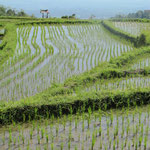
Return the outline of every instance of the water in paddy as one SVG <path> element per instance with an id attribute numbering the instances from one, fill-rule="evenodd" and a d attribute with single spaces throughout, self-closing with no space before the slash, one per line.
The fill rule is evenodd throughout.
<path id="1" fill-rule="evenodd" d="M 0 34 L 4 34 L 5 33 L 5 29 L 0 29 Z"/>
<path id="2" fill-rule="evenodd" d="M 42 120 L 37 122 L 33 121 L 31 123 L 20 125 L 15 124 L 7 127 L 2 127 L 0 131 L 0 149 L 31 149 L 33 150 L 38 149 L 55 150 L 59 149 L 66 150 L 76 150 L 74 149 L 93 150 L 101 149 L 103 150 L 108 149 L 112 150 L 117 149 L 122 150 L 129 149 L 133 150 L 138 149 L 144 150 L 150 148 L 150 107 L 148 106 L 141 108 L 137 108 L 133 110 L 128 110 L 114 111 L 104 112 L 100 111 L 92 113 L 90 108 L 88 109 L 88 113 L 83 113 L 82 115 L 79 111 L 76 115 L 64 116 L 58 119 L 52 118 L 49 120 Z"/>
<path id="3" fill-rule="evenodd" d="M 150 56 L 148 57 L 147 57 L 139 61 L 131 66 L 131 69 L 144 69 L 145 67 L 149 67 L 150 65 Z"/>
<path id="4" fill-rule="evenodd" d="M 135 36 L 139 36 L 143 31 L 148 30 L 150 31 L 150 23 L 145 23 L 131 22 L 113 22 L 113 25 L 117 28 L 118 28 L 123 31 Z"/>
<path id="5" fill-rule="evenodd" d="M 120 91 L 124 90 L 143 88 L 150 88 L 150 77 L 136 77 L 132 78 L 126 78 L 118 79 L 110 80 L 106 80 L 104 84 L 103 81 L 99 81 L 95 83 L 92 85 L 90 85 L 83 90 L 85 91 L 89 91 L 93 90 L 97 91 L 108 90 L 119 90 L 117 91 L 121 90 Z"/>
<path id="6" fill-rule="evenodd" d="M 0 100 L 17 100 L 34 95 L 46 89 L 55 83 L 62 83 L 66 79 L 70 77 L 84 72 L 93 68 L 103 61 L 108 61 L 112 58 L 117 57 L 129 51 L 133 50 L 132 45 L 129 43 L 115 38 L 105 31 L 101 25 L 74 25 L 44 26 L 27 26 L 21 27 L 17 29 L 17 42 L 16 51 L 13 57 L 8 60 L 0 69 Z"/>

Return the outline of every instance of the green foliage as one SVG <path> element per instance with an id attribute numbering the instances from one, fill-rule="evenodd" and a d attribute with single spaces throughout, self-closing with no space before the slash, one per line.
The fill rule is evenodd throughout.
<path id="1" fill-rule="evenodd" d="M 16 47 L 17 39 L 16 26 L 13 24 L 8 24 L 7 26 L 6 24 L 5 31 L 5 35 L 1 44 L 0 45 L 0 66 L 6 59 L 7 61 L 8 57 L 12 55 Z"/>
<path id="2" fill-rule="evenodd" d="M 114 34 L 121 37 L 122 38 L 123 38 L 133 43 L 134 43 L 135 48 L 136 47 L 139 47 L 147 45 L 149 41 L 150 36 L 147 35 L 146 37 L 146 35 L 142 33 L 139 37 L 135 37 L 135 36 L 128 34 L 130 33 L 123 32 L 123 31 L 119 29 L 114 26 L 113 25 L 111 22 L 107 21 L 102 21 L 102 25 L 108 30 Z M 146 39 L 147 38 L 149 39 Z"/>
<path id="3" fill-rule="evenodd" d="M 149 23 L 150 21 L 150 19 L 145 19 L 144 17 L 144 19 L 130 18 L 114 18 L 110 19 L 110 21 L 123 22 L 138 22 Z"/>
<path id="4" fill-rule="evenodd" d="M 86 111 L 87 112 L 89 107 L 93 107 L 94 104 L 95 111 L 96 110 L 100 109 L 106 111 L 106 107 L 107 105 L 107 109 L 116 108 L 128 107 L 128 106 L 130 102 L 130 106 L 143 105 L 149 104 L 150 102 L 150 96 L 149 89 L 145 89 L 144 88 L 140 89 L 133 89 L 129 91 L 128 90 L 123 92 L 121 91 L 104 91 L 106 90 L 99 92 L 87 92 L 80 94 L 74 95 L 49 97 L 48 95 L 46 96 L 37 97 L 37 96 L 26 99 L 26 101 L 22 100 L 17 102 L 14 102 L 4 103 L 0 105 L 0 124 L 8 124 L 12 122 L 13 119 L 15 122 L 19 122 L 23 120 L 22 115 L 19 114 L 24 114 L 27 119 L 30 114 L 31 118 L 29 119 L 35 119 L 35 115 L 34 111 L 36 107 L 37 108 L 38 118 L 36 116 L 36 119 L 40 118 L 40 116 L 47 118 L 47 114 L 44 110 L 49 110 L 49 114 L 54 114 L 55 116 L 59 116 L 59 107 L 63 108 L 62 109 L 62 114 L 70 114 L 70 110 L 67 109 L 71 107 L 73 109 L 73 113 L 75 113 L 84 106 L 84 111 Z M 130 101 L 127 100 L 130 99 Z"/>
<path id="5" fill-rule="evenodd" d="M 2 6 L 0 6 L 0 16 L 4 16 L 6 13 L 6 8 Z"/>
<path id="6" fill-rule="evenodd" d="M 138 46 L 142 46 L 146 45 L 146 36 L 143 34 L 142 34 L 138 37 L 137 38 L 137 42 L 136 46 L 140 47 Z"/>
<path id="7" fill-rule="evenodd" d="M 144 34 L 146 38 L 146 42 L 149 46 L 150 44 L 150 30 L 145 30 L 147 31 L 144 30 L 142 34 Z"/>
<path id="8" fill-rule="evenodd" d="M 144 11 L 140 10 L 135 13 L 130 13 L 127 15 L 116 15 L 115 18 L 119 18 L 120 19 L 125 18 L 126 19 L 127 18 L 131 18 L 135 19 L 136 18 L 140 19 L 147 18 L 145 19 L 150 19 L 150 10 L 146 10 Z"/>
<path id="9" fill-rule="evenodd" d="M 76 15 L 77 14 L 73 14 L 70 16 L 66 16 L 68 15 L 65 16 L 60 17 L 63 19 L 75 19 Z"/>
<path id="10" fill-rule="evenodd" d="M 66 16 L 63 16 L 60 18 L 64 19 L 68 19 L 70 17 Z"/>
<path id="11" fill-rule="evenodd" d="M 136 41 L 136 37 L 133 36 L 127 33 L 122 31 L 119 29 L 115 27 L 114 27 L 112 23 L 108 21 L 102 21 L 102 25 L 108 30 L 112 33 L 120 37 L 133 43 L 134 43 L 135 46 Z"/>
<path id="12" fill-rule="evenodd" d="M 62 116 L 62 114 L 69 114 L 75 113 L 79 110 L 84 107 L 84 111 L 88 111 L 89 106 L 94 110 L 101 109 L 106 110 L 112 108 L 116 108 L 132 106 L 136 103 L 136 104 L 141 105 L 149 103 L 149 89 L 137 89 L 129 91 L 127 90 L 123 92 L 116 91 L 112 91 L 92 92 L 94 91 L 89 92 L 72 94 L 74 91 L 79 90 L 83 87 L 89 83 L 92 83 L 100 79 L 120 78 L 136 74 L 133 72 L 125 71 L 123 67 L 128 64 L 141 55 L 150 53 L 150 47 L 145 47 L 147 48 L 136 49 L 132 52 L 129 52 L 120 57 L 115 59 L 111 59 L 110 63 L 106 62 L 101 64 L 97 67 L 80 75 L 71 78 L 66 80 L 64 84 L 56 84 L 42 93 L 40 93 L 32 97 L 21 100 L 17 102 L 9 101 L 11 102 L 0 102 L 0 124 L 7 124 L 13 121 L 20 122 L 36 119 L 49 116 L 46 114 L 53 114 L 57 116 Z M 12 55 L 16 47 L 16 25 L 10 23 L 5 26 L 6 32 L 5 36 L 1 45 L 0 56 L 0 65 L 11 55 Z M 16 22 L 17 25 L 36 24 L 64 24 L 87 23 L 94 23 L 96 22 L 85 20 L 69 20 L 61 19 L 41 20 L 39 19 L 32 21 L 26 18 L 23 23 L 20 18 L 18 22 Z M 115 33 L 126 38 L 135 39 L 135 37 L 130 37 L 129 35 L 125 35 L 119 31 L 116 32 L 115 29 L 113 29 Z M 142 34 L 138 39 L 141 45 L 145 42 L 145 38 Z M 146 75 L 150 73 L 145 69 L 142 73 L 136 73 Z M 130 98 L 130 102 L 128 101 Z"/>
<path id="13" fill-rule="evenodd" d="M 17 16 L 22 17 L 29 16 L 22 10 L 17 12 L 16 10 L 9 8 L 3 7 L 5 6 L 0 6 L 0 16 Z"/>

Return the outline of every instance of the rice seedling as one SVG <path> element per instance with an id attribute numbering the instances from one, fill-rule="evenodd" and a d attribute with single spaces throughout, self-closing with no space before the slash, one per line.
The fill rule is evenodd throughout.
<path id="1" fill-rule="evenodd" d="M 144 144 L 145 142 L 145 147 L 147 147 L 147 139 L 150 137 L 145 135 L 149 130 L 148 131 L 147 121 L 148 119 L 146 114 L 144 114 L 148 112 L 143 113 L 140 109 L 136 107 L 136 109 L 130 112 L 130 110 L 124 111 L 124 110 L 120 113 L 114 113 L 111 109 L 110 114 L 103 114 L 103 112 L 99 110 L 99 112 L 94 112 L 90 114 L 91 121 L 90 122 L 89 128 L 88 128 L 89 110 L 87 114 L 83 113 L 81 116 L 77 116 L 80 118 L 79 120 L 75 119 L 78 117 L 72 115 L 72 122 L 78 121 L 78 125 L 74 131 L 75 127 L 75 126 L 70 125 L 70 119 L 65 117 L 61 118 L 59 118 L 56 122 L 53 122 L 53 126 L 50 127 L 52 128 L 41 127 L 44 126 L 49 126 L 49 123 L 45 123 L 48 121 L 49 122 L 47 119 L 41 124 L 42 126 L 40 127 L 41 135 L 36 132 L 34 132 L 38 134 L 34 137 L 33 135 L 32 143 L 30 140 L 29 144 L 34 144 L 34 138 L 37 137 L 37 143 L 41 146 L 42 140 L 40 139 L 45 138 L 46 143 L 54 143 L 50 145 L 54 149 L 56 143 L 58 144 L 60 140 L 60 147 L 63 147 L 62 149 L 64 149 L 67 145 L 68 149 L 72 149 L 71 148 L 74 142 L 75 141 L 71 139 L 76 139 L 76 135 L 78 140 L 81 145 L 81 150 L 84 146 L 85 149 L 89 145 L 93 150 L 96 145 L 97 148 L 97 144 L 101 147 L 105 144 L 104 148 L 109 147 L 111 148 L 109 149 L 116 149 L 116 147 L 122 149 L 122 147 L 127 147 L 129 150 L 131 147 L 131 142 L 134 147 L 136 148 L 143 147 L 144 149 Z M 65 144 L 63 141 L 67 139 L 59 138 L 59 132 L 54 132 L 54 133 L 49 139 L 49 134 L 58 129 L 58 123 L 60 127 L 61 134 L 68 134 L 68 143 Z M 60 125 L 64 122 L 63 118 L 65 118 L 66 124 L 65 131 L 61 129 L 64 127 Z M 130 139 L 132 134 L 137 136 L 132 138 L 132 140 Z M 85 138 L 87 142 L 86 141 L 86 145 L 83 139 L 85 133 Z M 25 144 L 28 139 L 24 137 L 24 142 Z M 113 121 L 111 124 L 111 117 L 113 114 Z M 23 137 L 21 132 L 21 137 L 19 134 L 19 136 L 23 142 L 22 136 Z M 98 138 L 99 138 L 100 143 L 96 143 Z M 84 131 L 83 128 L 83 119 L 84 121 Z M 145 117 L 146 119 L 146 124 L 142 124 L 145 122 Z M 12 132 L 11 128 L 8 132 Z M 139 125 L 139 118 L 141 123 Z M 134 123 L 133 120 L 133 114 L 134 116 Z M 53 119 L 49 121 L 51 122 L 54 119 L 52 118 Z M 30 134 L 30 130 L 28 131 L 29 133 L 27 134 Z M 97 116 L 97 119 L 94 118 Z M 61 143 L 63 143 L 63 146 L 62 145 Z M 34 128 L 37 129 L 37 127 Z M 142 144 L 143 141 L 143 146 Z"/>
<path id="2" fill-rule="evenodd" d="M 32 25 L 18 26 L 16 30 L 17 34 L 17 45 L 13 56 L 5 63 L 0 68 L 0 100 L 9 101 L 11 110 L 17 104 L 12 101 L 20 100 L 21 104 L 26 106 L 27 110 L 19 107 L 14 114 L 16 116 L 18 109 L 23 110 L 22 114 L 18 115 L 19 121 L 23 123 L 19 126 L 13 115 L 6 108 L 6 113 L 9 119 L 12 124 L 4 129 L 4 132 L 0 130 L 0 149 L 29 149 L 76 149 L 133 149 L 148 149 L 150 146 L 148 142 L 150 138 L 149 133 L 149 107 L 140 108 L 136 105 L 143 105 L 144 101 L 139 101 L 137 97 L 135 101 L 129 98 L 125 101 L 124 108 L 118 112 L 113 110 L 108 111 L 112 104 L 118 108 L 123 106 L 124 101 L 118 102 L 111 96 L 111 101 L 97 101 L 98 97 L 104 97 L 101 93 L 110 90 L 110 93 L 114 91 L 123 92 L 129 91 L 132 89 L 138 89 L 142 92 L 142 88 L 150 88 L 149 75 L 145 73 L 146 77 L 135 75 L 126 78 L 124 69 L 128 68 L 132 70 L 149 67 L 149 60 L 148 56 L 138 56 L 142 53 L 137 52 L 138 58 L 127 66 L 124 65 L 130 61 L 122 54 L 133 52 L 129 57 L 133 58 L 134 51 L 137 51 L 132 44 L 124 40 L 117 38 L 105 30 L 101 24 L 53 25 L 40 24 L 38 25 Z M 124 31 L 136 36 L 140 34 L 144 28 L 148 29 L 149 27 L 142 23 L 114 22 L 114 25 Z M 41 105 L 33 103 L 31 107 L 27 98 L 38 93 L 43 102 Z M 90 74 L 90 69 L 94 76 L 82 76 L 82 82 L 77 84 L 76 80 L 80 79 L 76 76 L 85 72 Z M 104 70 L 107 63 L 108 67 L 104 73 L 98 68 L 104 65 Z M 89 94 L 88 100 L 84 101 L 84 94 Z M 53 104 L 54 99 L 56 105 L 47 105 L 48 102 Z M 112 60 L 116 57 L 120 57 L 115 62 Z M 64 101 L 69 97 L 68 104 Z M 130 106 L 135 106 L 136 108 L 132 110 Z M 98 67 L 97 72 L 92 71 Z M 96 94 L 90 95 L 88 91 Z M 2 101 L 1 108 L 5 106 Z M 33 110 L 28 112 L 28 108 Z M 81 100 L 77 99 L 81 96 Z M 133 26 L 136 26 L 133 31 Z M 73 96 L 76 96 L 77 101 Z M 60 103 L 59 97 L 62 101 Z M 127 95 L 123 94 L 122 97 Z"/>
<path id="3" fill-rule="evenodd" d="M 125 32 L 126 32 L 133 35 L 138 36 L 144 31 L 142 30 L 150 30 L 149 23 L 145 23 L 133 22 L 113 22 L 113 25 L 118 28 Z"/>
<path id="4" fill-rule="evenodd" d="M 109 80 L 107 81 L 105 80 L 104 84 L 103 81 L 98 81 L 92 85 L 88 85 L 88 87 L 85 87 L 85 88 L 82 92 L 86 90 L 87 91 L 93 90 L 94 91 L 109 90 L 124 90 L 136 88 L 139 89 L 137 88 L 142 88 L 146 87 L 148 88 L 150 87 L 149 83 L 150 79 L 149 77 L 135 77 L 131 78 L 126 78 L 116 79 L 116 81 L 114 80 Z M 130 107 L 129 104 L 128 107 Z"/>
<path id="5" fill-rule="evenodd" d="M 118 46 L 126 43 L 114 39 L 109 35 L 102 29 L 101 25 L 86 25 L 78 26 L 74 25 L 70 26 L 45 26 L 42 25 L 38 26 L 28 26 L 18 28 L 18 43 L 19 47 L 16 49 L 20 49 L 16 54 L 16 60 L 12 59 L 14 63 L 5 73 L 0 72 L 0 78 L 2 79 L 0 82 L 1 86 L 0 91 L 0 99 L 7 100 L 16 99 L 18 100 L 25 97 L 28 97 L 44 90 L 51 86 L 54 82 L 61 83 L 66 79 L 72 76 L 86 71 L 91 69 L 96 66 L 103 61 L 109 61 L 113 56 L 114 58 L 113 51 L 117 51 L 118 55 L 114 55 L 117 57 L 127 51 L 122 47 L 120 46 L 116 48 L 116 41 Z M 95 40 L 96 37 L 99 37 L 99 40 L 105 42 L 105 44 L 101 42 Z M 103 60 L 98 58 L 96 53 L 99 53 L 99 57 L 103 58 Z M 91 38 L 90 34 L 94 34 L 94 38 Z M 88 42 L 89 47 L 87 48 L 83 45 L 87 45 Z M 21 49 L 25 49 L 25 52 L 21 51 Z M 61 50 L 64 46 L 65 51 Z M 5 68 L 9 65 L 4 64 Z M 115 49 L 110 49 L 115 46 Z M 89 36 L 85 36 L 86 33 Z M 130 49 L 132 51 L 132 45 Z M 20 62 L 18 65 L 18 60 Z M 66 33 L 69 32 L 69 35 Z M 82 63 L 79 61 L 82 60 Z M 80 40 L 78 40 L 80 36 Z M 100 55 L 106 55 L 104 56 Z"/>

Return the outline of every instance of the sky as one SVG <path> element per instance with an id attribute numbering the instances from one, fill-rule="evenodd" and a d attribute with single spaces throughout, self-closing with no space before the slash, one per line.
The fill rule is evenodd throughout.
<path id="1" fill-rule="evenodd" d="M 137 10 L 141 10 L 150 9 L 150 0 L 0 0 L 0 5 L 5 5 L 3 6 L 14 8 L 18 10 L 22 9 L 29 14 L 33 14 L 37 17 L 41 17 L 40 10 L 41 9 L 49 9 L 50 13 L 52 17 L 60 17 L 64 15 L 71 15 L 74 13 L 80 18 L 88 18 L 93 14 L 98 18 L 107 18 L 115 16 L 117 14 L 127 14 L 132 12 L 136 12 Z"/>

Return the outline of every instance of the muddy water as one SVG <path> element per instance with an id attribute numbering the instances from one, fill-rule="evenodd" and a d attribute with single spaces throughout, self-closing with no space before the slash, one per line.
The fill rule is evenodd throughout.
<path id="1" fill-rule="evenodd" d="M 0 100 L 16 100 L 33 95 L 46 89 L 54 83 L 62 83 L 66 79 L 74 75 L 76 75 L 91 69 L 98 65 L 100 63 L 105 61 L 109 61 L 113 57 L 117 57 L 129 51 L 133 50 L 132 46 L 128 43 L 114 38 L 102 29 L 101 25 L 74 25 L 66 26 L 62 26 L 32 26 L 23 27 L 17 30 L 18 35 L 17 42 L 18 40 L 17 49 L 15 55 L 16 57 L 11 58 L 7 64 L 4 64 L 4 69 L 0 73 Z M 36 54 L 37 53 L 36 57 L 31 57 Z M 18 61 L 14 59 L 18 57 Z"/>
<path id="2" fill-rule="evenodd" d="M 6 127 L 1 128 L 0 133 L 0 149 L 38 149 L 60 149 L 69 150 L 69 149 L 73 150 L 76 148 L 80 150 L 84 149 L 92 149 L 92 142 L 94 150 L 101 149 L 111 149 L 109 150 L 118 149 L 118 150 L 125 149 L 137 149 L 145 150 L 144 143 L 146 143 L 146 149 L 150 149 L 150 132 L 149 128 L 150 124 L 150 111 L 149 106 L 141 108 L 137 108 L 133 110 L 111 111 L 105 113 L 101 111 L 92 113 L 83 114 L 79 115 L 79 113 L 74 116 L 64 116 L 59 119 L 43 120 L 36 122 L 32 122 L 28 124 L 17 125 Z"/>

